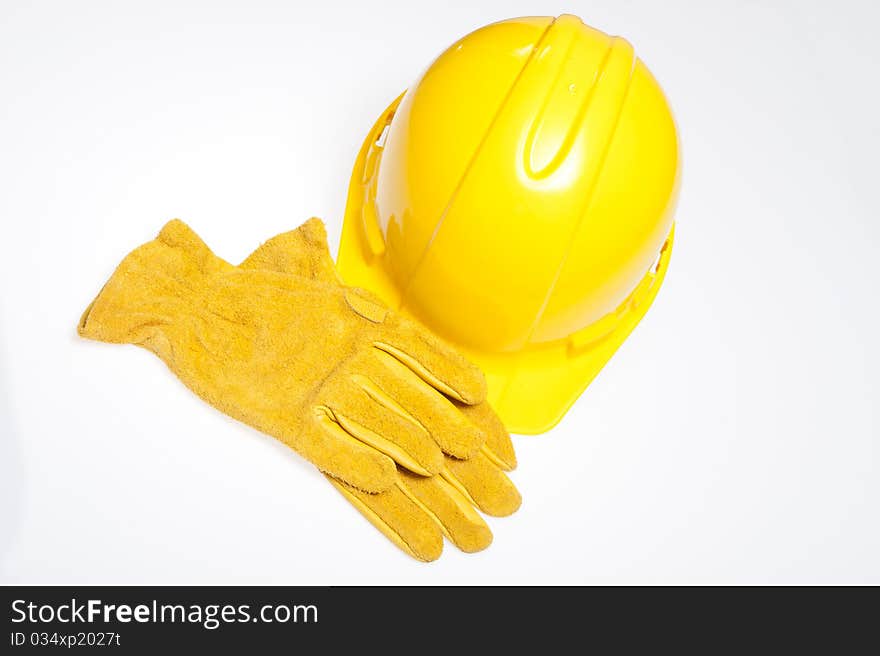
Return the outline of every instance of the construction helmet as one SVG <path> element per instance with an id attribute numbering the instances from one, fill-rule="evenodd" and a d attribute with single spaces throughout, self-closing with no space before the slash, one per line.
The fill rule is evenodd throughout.
<path id="1" fill-rule="evenodd" d="M 337 266 L 345 282 L 373 290 L 390 305 L 410 314 L 460 349 L 485 371 L 490 401 L 511 432 L 534 434 L 553 428 L 650 307 L 666 272 L 671 250 L 680 166 L 678 140 L 672 114 L 660 87 L 626 40 L 606 35 L 571 16 L 516 18 L 482 27 L 449 47 L 377 120 L 358 155 L 350 185 Z"/>

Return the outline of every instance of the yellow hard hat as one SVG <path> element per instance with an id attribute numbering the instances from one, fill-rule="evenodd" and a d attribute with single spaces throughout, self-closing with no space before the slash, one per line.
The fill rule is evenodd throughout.
<path id="1" fill-rule="evenodd" d="M 483 27 L 452 45 L 382 114 L 368 135 L 356 161 L 349 191 L 337 268 L 346 282 L 371 289 L 392 306 L 412 315 L 459 348 L 484 370 L 489 386 L 489 399 L 511 432 L 538 434 L 555 425 L 644 315 L 656 295 L 669 263 L 680 171 L 679 145 L 673 118 L 662 90 L 626 40 L 590 28 L 575 16 L 515 18 Z"/>

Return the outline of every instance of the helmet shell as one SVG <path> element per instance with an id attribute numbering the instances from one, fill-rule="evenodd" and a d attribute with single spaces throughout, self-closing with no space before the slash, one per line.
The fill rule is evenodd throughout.
<path id="1" fill-rule="evenodd" d="M 339 267 L 347 281 L 369 287 L 469 353 L 487 372 L 491 391 L 500 403 L 500 387 L 514 388 L 536 352 L 575 351 L 619 328 L 637 290 L 656 280 L 658 256 L 671 235 L 680 171 L 678 139 L 671 111 L 660 87 L 626 40 L 594 30 L 573 16 L 518 18 L 486 26 L 462 38 L 439 56 L 379 121 L 361 151 L 350 191 Z M 580 392 L 611 354 L 593 372 L 577 375 Z M 555 358 L 547 359 L 544 374 L 566 364 Z M 575 400 L 570 390 L 560 396 Z"/>

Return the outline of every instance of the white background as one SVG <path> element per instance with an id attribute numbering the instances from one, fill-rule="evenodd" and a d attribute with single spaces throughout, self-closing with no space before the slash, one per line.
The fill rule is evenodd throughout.
<path id="1" fill-rule="evenodd" d="M 0 581 L 38 583 L 772 583 L 880 582 L 880 530 L 878 253 L 880 249 L 877 4 L 872 2 L 524 2 L 515 0 L 450 3 L 292 2 L 4 2 L 0 6 L 0 562 Z M 236 262 L 266 238 L 316 214 L 326 219 L 334 252 L 338 241 L 349 173 L 362 139 L 379 113 L 446 45 L 485 23 L 511 16 L 567 12 L 630 40 L 666 89 L 681 129 L 685 165 L 675 250 L 666 282 L 651 312 L 559 426 L 544 437 L 516 437 L 523 508 L 510 519 L 490 520 L 496 542 L 481 554 L 464 555 L 448 544 L 442 559 L 428 566 L 407 558 L 362 519 L 309 465 L 283 446 L 217 413 L 187 391 L 152 354 L 139 349 L 86 342 L 74 334 L 79 315 L 122 257 L 173 217 L 186 219 L 220 255 Z"/>

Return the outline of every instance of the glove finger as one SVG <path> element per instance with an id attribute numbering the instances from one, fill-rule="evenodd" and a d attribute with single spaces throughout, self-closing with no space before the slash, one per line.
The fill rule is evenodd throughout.
<path id="1" fill-rule="evenodd" d="M 483 453 L 502 470 L 511 471 L 517 467 L 517 461 L 510 435 L 498 416 L 487 402 L 474 405 L 470 405 L 454 402 L 459 411 L 485 433 L 486 441 L 482 448 Z"/>
<path id="2" fill-rule="evenodd" d="M 440 476 L 455 488 L 473 504 L 488 515 L 500 517 L 507 516 L 513 513 L 520 507 L 522 499 L 520 493 L 505 473 L 493 463 L 489 457 L 481 451 L 466 461 L 453 458 L 446 458 L 446 466 Z"/>
<path id="3" fill-rule="evenodd" d="M 328 480 L 341 492 L 358 511 L 391 541 L 409 555 L 419 560 L 429 562 L 437 559 L 441 555 L 443 547 L 443 535 L 440 527 L 422 507 L 403 491 L 400 485 L 394 485 L 387 491 L 377 494 L 367 494 L 328 475 Z"/>
<path id="4" fill-rule="evenodd" d="M 393 460 L 386 455 L 349 434 L 334 418 L 331 411 L 324 407 L 316 407 L 312 418 L 303 422 L 300 430 L 294 436 L 283 436 L 282 439 L 325 473 L 332 475 L 357 488 L 372 493 L 382 492 L 392 487 L 396 481 L 397 469 Z"/>
<path id="5" fill-rule="evenodd" d="M 409 368 L 387 353 L 375 349 L 357 364 L 364 369 L 364 377 L 374 390 L 377 399 L 385 399 L 387 403 L 405 413 L 426 430 L 444 452 L 459 458 L 468 458 L 478 451 L 487 437 L 478 426 L 466 418 L 451 401 L 432 387 L 426 384 Z"/>
<path id="6" fill-rule="evenodd" d="M 392 329 L 373 342 L 376 347 L 388 353 L 405 365 L 424 381 L 447 396 L 467 404 L 481 403 L 486 398 L 486 381 L 481 371 L 458 352 L 425 329 L 410 321 L 396 315 L 390 315 L 383 324 Z"/>
<path id="7" fill-rule="evenodd" d="M 321 396 L 323 404 L 329 408 L 338 424 L 354 437 L 383 453 L 408 470 L 426 476 L 439 473 L 443 466 L 443 453 L 425 429 L 398 405 L 388 398 L 384 398 L 380 390 L 363 375 L 355 374 L 350 378 L 343 376 L 330 381 Z"/>
<path id="8" fill-rule="evenodd" d="M 445 535 L 462 551 L 472 553 L 485 549 L 491 544 L 493 536 L 487 524 L 475 509 L 471 501 L 454 486 L 442 476 L 423 477 L 401 471 L 397 485 L 436 521 Z"/>

